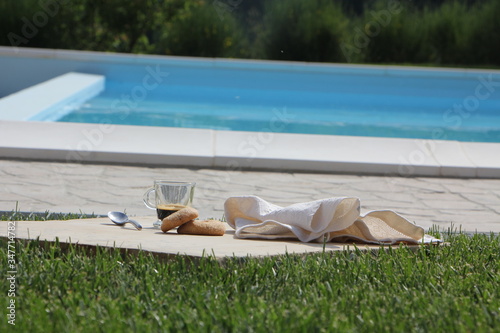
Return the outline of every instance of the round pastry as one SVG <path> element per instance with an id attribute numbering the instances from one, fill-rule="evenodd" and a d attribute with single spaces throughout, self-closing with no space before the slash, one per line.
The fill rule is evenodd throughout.
<path id="1" fill-rule="evenodd" d="M 225 234 L 226 227 L 224 223 L 218 220 L 194 220 L 185 223 L 180 226 L 176 231 L 180 234 L 205 235 L 212 236 L 221 236 Z"/>
<path id="2" fill-rule="evenodd" d="M 181 209 L 174 213 L 166 217 L 162 220 L 161 231 L 166 232 L 181 225 L 198 217 L 198 211 L 190 206 L 185 208 Z"/>

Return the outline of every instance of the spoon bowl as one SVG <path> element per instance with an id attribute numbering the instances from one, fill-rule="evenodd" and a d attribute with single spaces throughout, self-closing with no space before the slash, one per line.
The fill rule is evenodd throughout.
<path id="1" fill-rule="evenodd" d="M 111 221 L 120 226 L 124 226 L 126 223 L 130 223 L 135 226 L 136 230 L 142 230 L 142 227 L 137 221 L 129 219 L 127 215 L 125 213 L 116 211 L 112 211 L 108 212 L 108 217 L 109 217 Z"/>

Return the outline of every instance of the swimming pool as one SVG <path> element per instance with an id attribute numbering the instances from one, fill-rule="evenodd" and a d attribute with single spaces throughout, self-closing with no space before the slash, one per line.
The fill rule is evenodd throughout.
<path id="1" fill-rule="evenodd" d="M 471 142 L 451 140 L 446 131 L 482 132 L 497 125 L 498 94 L 500 70 L 428 69 L 387 66 L 334 65 L 117 54 L 81 51 L 0 47 L 0 72 L 5 79 L 0 79 L 0 155 L 4 158 L 94 163 L 115 163 L 206 168 L 307 171 L 408 176 L 473 177 L 500 178 L 500 144 L 495 142 Z M 404 120 L 412 131 L 423 123 L 428 128 L 426 135 L 432 139 L 366 136 L 373 127 L 394 126 L 400 136 L 411 136 L 401 127 Z M 87 123 L 56 121 L 82 112 L 99 100 L 104 101 L 105 110 Z M 303 123 L 327 129 L 329 135 L 288 133 Z M 149 126 L 138 126 L 148 118 L 137 112 L 151 105 L 162 111 Z M 216 129 L 156 126 L 165 120 L 165 110 L 173 114 L 183 112 L 176 117 L 177 126 L 203 127 L 208 125 Z M 361 129 L 359 137 L 350 129 L 347 135 L 333 135 L 348 127 Z M 230 124 L 243 119 L 243 132 Z M 223 110 L 243 110 L 235 115 L 223 114 Z M 202 116 L 216 119 L 213 124 L 199 120 Z M 366 116 L 357 118 L 352 110 L 363 111 Z M 325 120 L 325 115 L 335 115 L 335 120 Z M 134 125 L 106 125 L 114 122 Z M 417 110 L 404 118 L 409 109 Z"/>
<path id="2" fill-rule="evenodd" d="M 61 122 L 102 123 L 243 131 L 263 131 L 314 134 L 410 138 L 487 142 L 500 142 L 500 74 L 496 72 L 395 67 L 353 66 L 220 60 L 214 65 L 214 61 L 197 59 L 147 65 L 137 65 L 131 70 L 130 65 L 115 69 L 112 75 L 106 75 L 106 87 L 104 92 L 75 109 L 54 112 L 63 115 L 49 120 Z M 276 118 L 283 120 L 276 125 Z"/>

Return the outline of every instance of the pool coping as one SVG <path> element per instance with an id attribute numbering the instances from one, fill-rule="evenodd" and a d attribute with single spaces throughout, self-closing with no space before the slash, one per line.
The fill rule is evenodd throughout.
<path id="1" fill-rule="evenodd" d="M 111 163 L 158 166 L 177 166 L 222 168 L 227 170 L 248 169 L 303 171 L 387 175 L 480 178 L 500 178 L 500 143 L 483 143 L 435 140 L 278 133 L 274 132 L 253 132 L 100 124 L 57 123 L 33 121 L 0 120 L 0 156 L 4 158 L 93 163 Z M 399 75 L 401 70 L 411 71 L 412 75 L 427 75 L 433 72 L 444 72 L 456 77 L 481 73 L 493 73 L 500 75 L 500 71 L 489 70 L 336 64 L 323 64 L 258 60 L 222 59 L 209 59 L 214 67 L 248 66 L 262 69 L 271 66 L 288 70 L 301 69 L 315 70 L 328 68 L 353 72 L 368 68 L 382 75 Z M 95 61 L 134 63 L 147 63 L 152 60 L 177 63 L 185 61 L 191 64 L 208 60 L 189 57 L 172 57 L 149 55 L 111 54 L 98 52 L 0 47 L 0 55 Z"/>
<path id="2" fill-rule="evenodd" d="M 156 64 L 166 64 L 196 66 L 205 66 L 207 61 L 214 67 L 221 68 L 237 68 L 254 69 L 300 71 L 306 70 L 311 71 L 335 71 L 335 73 L 346 73 L 355 74 L 356 72 L 370 70 L 370 74 L 375 74 L 395 76 L 420 76 L 435 73 L 446 74 L 450 77 L 475 77 L 478 73 L 500 75 L 500 70 L 473 68 L 445 67 L 433 67 L 390 65 L 357 64 L 308 62 L 294 61 L 282 61 L 258 59 L 216 58 L 144 54 L 135 54 L 89 51 L 57 49 L 45 49 L 37 48 L 0 46 L 0 56 L 47 58 L 65 60 L 97 61 L 102 62 L 129 64 L 151 64 L 152 60 Z"/>
<path id="3" fill-rule="evenodd" d="M 267 132 L 220 131 L 214 130 L 102 124 L 91 124 L 25 121 L 0 121 L 0 157 L 10 159 L 44 160 L 61 162 L 123 164 L 150 166 L 177 166 L 201 168 L 220 168 L 230 171 L 244 169 L 366 174 L 390 176 L 418 176 L 480 178 L 500 178 L 500 144 L 416 139 L 407 139 L 278 133 Z"/>
<path id="4" fill-rule="evenodd" d="M 77 107 L 88 100 L 98 95 L 104 90 L 105 82 L 104 76 L 100 75 L 70 72 L 35 85 L 12 94 L 0 99 L 0 119 L 5 120 L 39 120 L 50 121 L 59 119 L 64 113 L 64 106 L 68 106 Z M 66 108 L 66 112 L 70 112 L 70 109 Z M 60 110 L 54 114 L 56 109 Z"/>

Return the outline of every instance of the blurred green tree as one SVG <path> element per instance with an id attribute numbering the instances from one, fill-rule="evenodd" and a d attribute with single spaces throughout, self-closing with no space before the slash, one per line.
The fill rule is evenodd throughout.
<path id="1" fill-rule="evenodd" d="M 348 20 L 344 15 L 340 4 L 336 2 L 325 0 L 308 1 L 296 0 L 281 1 L 275 0 L 266 2 L 265 11 L 260 36 L 256 41 L 257 51 L 254 56 L 272 59 L 323 62 L 340 62 L 345 61 L 339 48 L 347 26 Z"/>
<path id="2" fill-rule="evenodd" d="M 162 33 L 156 51 L 161 54 L 194 56 L 207 57 L 247 57 L 248 53 L 246 49 L 247 45 L 246 37 L 238 23 L 234 15 L 221 15 L 220 8 L 215 7 L 216 3 L 199 0 L 200 1 L 186 1 L 183 7 L 172 20 L 165 20 L 160 30 Z"/>

